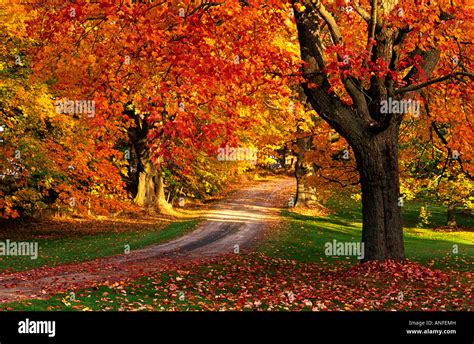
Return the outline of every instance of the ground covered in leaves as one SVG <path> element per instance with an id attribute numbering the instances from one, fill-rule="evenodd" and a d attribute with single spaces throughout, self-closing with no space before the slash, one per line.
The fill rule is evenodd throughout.
<path id="1" fill-rule="evenodd" d="M 81 290 L 57 294 L 47 300 L 29 300 L 2 306 L 4 310 L 61 310 L 178 311 L 198 310 L 205 311 L 251 310 L 272 311 L 301 310 L 318 311 L 401 310 L 441 311 L 446 310 L 473 310 L 472 296 L 473 273 L 431 269 L 410 261 L 397 262 L 393 261 L 364 263 L 355 265 L 348 260 L 337 263 L 303 263 L 295 261 L 268 257 L 262 254 L 224 256 L 212 259 L 162 265 L 155 270 L 136 274 L 135 280 L 115 281 Z"/>
<path id="2" fill-rule="evenodd" d="M 144 246 L 181 235 L 194 227 L 193 221 L 174 222 L 156 230 L 138 230 L 132 235 L 127 231 L 99 236 L 84 235 L 50 241 L 51 251 L 46 244 L 42 246 L 48 257 L 58 257 L 55 264 L 45 260 L 36 266 L 27 265 L 34 270 L 19 269 L 16 261 L 16 272 L 9 276 L 5 288 L 12 293 L 0 302 L 11 302 L 12 296 L 24 295 L 23 301 L 0 304 L 0 310 L 144 311 L 227 311 L 236 310 L 285 311 L 289 310 L 322 311 L 385 311 L 398 310 L 421 311 L 470 311 L 474 309 L 472 292 L 474 264 L 474 234 L 472 230 L 472 217 L 459 214 L 460 227 L 451 230 L 437 230 L 445 220 L 446 208 L 432 206 L 431 226 L 424 228 L 418 226 L 418 205 L 407 203 L 404 209 L 406 261 L 400 262 L 393 261 L 360 263 L 356 257 L 326 256 L 325 243 L 335 240 L 340 241 L 359 242 L 361 235 L 360 207 L 356 204 L 335 205 L 332 214 L 309 214 L 283 210 L 281 221 L 268 227 L 255 249 L 257 253 L 242 252 L 210 259 L 196 259 L 191 261 L 175 260 L 156 257 L 145 261 L 131 261 L 124 264 L 111 263 L 100 258 L 122 251 L 124 243 L 131 243 L 133 248 Z M 36 288 L 21 290 L 21 281 L 30 281 Z M 91 274 L 97 277 L 87 282 L 81 278 Z M 37 283 L 41 278 L 44 283 Z"/>

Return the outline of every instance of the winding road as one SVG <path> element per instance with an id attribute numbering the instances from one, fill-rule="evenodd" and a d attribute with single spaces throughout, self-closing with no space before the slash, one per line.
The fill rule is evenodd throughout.
<path id="1" fill-rule="evenodd" d="M 287 203 L 290 196 L 295 190 L 295 178 L 281 177 L 263 181 L 237 191 L 227 199 L 220 201 L 209 210 L 204 220 L 194 231 L 169 242 L 132 251 L 128 254 L 119 255 L 88 262 L 41 268 L 7 275 L 0 275 L 0 302 L 9 302 L 29 298 L 41 298 L 61 290 L 65 291 L 126 278 L 132 278 L 135 272 L 151 271 L 164 264 L 169 260 L 182 259 L 190 260 L 250 250 L 262 234 L 264 229 L 273 222 L 278 222 L 280 209 Z"/>

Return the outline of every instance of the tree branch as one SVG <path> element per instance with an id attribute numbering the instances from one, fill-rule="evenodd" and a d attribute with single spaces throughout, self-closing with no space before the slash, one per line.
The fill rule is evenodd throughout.
<path id="1" fill-rule="evenodd" d="M 474 80 L 474 75 L 466 72 L 456 72 L 444 76 L 432 79 L 422 83 L 416 85 L 412 85 L 401 88 L 394 91 L 394 95 L 418 90 L 433 84 L 441 82 L 452 78 L 456 76 L 466 76 Z"/>
<path id="2" fill-rule="evenodd" d="M 368 23 L 370 22 L 370 15 L 365 9 L 360 6 L 354 6 L 355 9 L 358 14 Z"/>
<path id="3" fill-rule="evenodd" d="M 320 0 L 312 0 L 311 3 L 312 7 L 317 10 L 320 15 L 326 23 L 328 26 L 334 45 L 338 45 L 342 43 L 342 35 L 338 25 L 337 25 L 336 21 L 332 15 L 325 7 L 321 2 Z"/>

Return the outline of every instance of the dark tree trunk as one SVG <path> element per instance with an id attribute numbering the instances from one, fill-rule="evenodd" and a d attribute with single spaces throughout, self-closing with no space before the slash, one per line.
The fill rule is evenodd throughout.
<path id="1" fill-rule="evenodd" d="M 447 214 L 447 225 L 450 226 L 457 226 L 456 218 L 455 214 L 456 208 L 456 204 L 450 204 L 448 205 Z"/>
<path id="2" fill-rule="evenodd" d="M 368 142 L 355 149 L 358 170 L 360 175 L 362 194 L 362 205 L 363 227 L 362 238 L 365 248 L 365 255 L 364 260 L 385 259 L 404 259 L 404 251 L 403 234 L 399 201 L 399 178 L 397 138 L 399 134 L 394 130 L 388 130 L 375 136 L 372 142 Z"/>
<path id="3" fill-rule="evenodd" d="M 301 69 L 306 80 L 302 85 L 308 101 L 319 116 L 341 135 L 354 150 L 361 182 L 363 207 L 363 226 L 362 239 L 365 244 L 365 260 L 404 259 L 403 234 L 398 200 L 399 196 L 398 146 L 398 130 L 404 114 L 398 111 L 382 111 L 381 103 L 391 98 L 400 101 L 410 91 L 417 90 L 417 87 L 399 87 L 389 74 L 379 75 L 371 73 L 370 83 L 354 75 L 346 76 L 345 72 L 351 70 L 352 66 L 350 61 L 346 63 L 344 55 L 338 53 L 337 58 L 344 71 L 340 73 L 340 80 L 352 102 L 349 106 L 334 89 L 335 84 L 330 80 L 336 74 L 328 75 L 327 57 L 328 44 L 337 47 L 344 46 L 343 33 L 338 25 L 338 18 L 319 1 L 306 2 L 303 10 L 294 9 L 302 58 L 305 62 Z M 382 18 L 392 10 L 396 4 L 395 0 L 372 1 L 370 11 L 361 14 L 367 22 L 367 47 L 372 64 L 378 64 L 383 60 L 391 71 L 395 71 L 400 58 L 400 51 L 406 32 L 387 25 Z M 417 47 L 409 55 L 420 55 L 424 62 L 419 68 L 414 67 L 402 80 L 408 85 L 414 85 L 420 82 L 421 76 L 430 77 L 438 62 L 440 54 L 436 49 L 423 50 Z M 294 5 L 300 2 L 293 0 Z"/>

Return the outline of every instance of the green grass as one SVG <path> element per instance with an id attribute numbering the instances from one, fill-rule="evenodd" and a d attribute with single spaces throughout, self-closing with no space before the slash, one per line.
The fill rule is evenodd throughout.
<path id="1" fill-rule="evenodd" d="M 343 204 L 331 204 L 339 210 L 330 216 L 313 217 L 301 215 L 286 210 L 282 210 L 282 217 L 285 221 L 284 225 L 279 231 L 269 231 L 256 250 L 270 257 L 289 259 L 304 262 L 326 263 L 338 262 L 342 259 L 357 263 L 357 258 L 327 257 L 324 252 L 324 244 L 335 239 L 339 241 L 361 241 L 361 224 L 360 207 L 354 200 Z M 169 283 L 176 283 L 176 273 L 171 270 L 156 277 L 144 277 L 122 287 L 107 287 L 89 288 L 76 292 L 76 301 L 72 302 L 67 294 L 57 294 L 46 300 L 28 300 L 2 305 L 4 309 L 24 310 L 31 311 L 60 310 L 64 311 L 99 310 L 113 311 L 120 310 L 153 310 L 157 311 L 168 310 L 202 310 L 209 305 L 209 301 L 198 295 L 191 303 L 186 299 L 181 302 L 175 294 L 170 300 Z M 425 264 L 443 269 L 447 268 L 462 271 L 472 270 L 474 251 L 474 233 L 462 230 L 450 232 L 433 231 L 433 229 L 444 225 L 446 210 L 443 206 L 430 206 L 431 215 L 429 228 L 417 228 L 420 203 L 413 202 L 404 204 L 403 213 L 405 245 L 407 258 Z M 139 242 L 145 245 L 158 240 L 155 236 L 162 232 L 161 239 L 174 237 L 194 226 L 194 222 L 171 224 L 167 229 L 156 233 L 143 234 Z M 213 280 L 208 270 L 215 273 L 218 269 L 225 274 L 225 268 L 213 264 L 197 267 L 189 277 L 201 281 Z M 115 253 L 120 253 L 126 241 L 135 246 L 128 237 L 112 240 L 117 250 Z M 473 226 L 473 219 L 465 215 L 458 215 L 458 223 L 465 226 Z M 87 247 L 91 246 L 102 251 L 107 240 L 103 240 L 101 244 L 90 244 L 91 238 Z M 453 244 L 458 245 L 459 255 L 452 254 Z M 71 247 L 77 246 L 79 242 L 73 242 Z M 267 271 L 267 275 L 272 275 L 272 271 Z M 236 288 L 240 285 L 236 281 Z"/>
<path id="2" fill-rule="evenodd" d="M 212 304 L 204 296 L 194 295 L 192 301 L 187 298 L 184 293 L 178 290 L 171 295 L 167 288 L 169 288 L 169 283 L 173 283 L 178 275 L 174 270 L 167 273 L 162 273 L 156 276 L 142 277 L 122 287 L 106 286 L 99 286 L 95 288 L 88 288 L 77 291 L 74 297 L 74 301 L 71 301 L 71 293 L 59 293 L 54 295 L 50 298 L 42 300 L 40 299 L 26 300 L 0 305 L 0 309 L 7 310 L 11 308 L 17 311 L 46 311 L 50 310 L 59 311 L 123 311 L 127 310 L 140 311 L 202 311 L 204 305 L 210 308 Z M 207 269 L 211 269 L 205 266 L 201 266 L 195 272 L 200 279 Z M 212 266 L 213 271 L 220 267 Z M 189 294 L 189 289 L 185 292 Z M 183 300 L 179 297 L 183 295 Z"/>
<path id="3" fill-rule="evenodd" d="M 0 257 L 0 272 L 10 271 L 20 271 L 39 267 L 47 265 L 52 266 L 69 263 L 86 261 L 109 256 L 117 254 L 124 253 L 126 245 L 129 245 L 131 251 L 143 247 L 168 241 L 189 232 L 194 229 L 198 221 L 194 220 L 191 221 L 175 222 L 171 223 L 165 227 L 154 230 L 100 234 L 96 235 L 63 238 L 59 239 L 38 239 L 33 241 L 38 242 L 38 256 L 36 260 L 26 256 L 4 256 Z"/>
<path id="4" fill-rule="evenodd" d="M 166 310 L 168 307 L 161 301 L 169 297 L 163 290 L 163 286 L 173 277 L 177 275 L 161 274 L 160 278 L 153 280 L 146 278 L 141 278 L 135 281 L 131 284 L 119 289 L 106 286 L 100 286 L 96 288 L 89 288 L 78 292 L 74 297 L 75 301 L 71 301 L 71 294 L 60 293 L 46 300 L 31 300 L 11 303 L 1 306 L 6 309 L 12 307 L 17 311 L 41 311 L 50 310 L 73 311 L 91 310 L 122 311 L 123 304 L 132 307 L 136 310 Z M 173 301 L 183 310 L 192 310 L 187 305 L 187 300 L 179 301 L 179 297 Z M 195 306 L 194 310 L 199 310 Z"/>
<path id="5" fill-rule="evenodd" d="M 258 250 L 269 256 L 306 262 L 350 260 L 356 262 L 357 257 L 334 257 L 325 255 L 324 243 L 335 241 L 360 241 L 362 222 L 361 218 L 360 205 L 351 200 L 343 204 L 329 203 L 339 210 L 330 216 L 314 217 L 297 214 L 286 210 L 282 211 L 282 216 L 287 222 L 286 227 L 278 232 L 268 235 Z M 465 261 L 473 261 L 474 253 L 474 232 L 463 230 L 449 232 L 435 231 L 433 229 L 444 225 L 446 220 L 446 207 L 429 205 L 429 210 L 432 214 L 428 228 L 417 228 L 420 203 L 411 202 L 405 204 L 402 210 L 402 217 L 404 225 L 405 252 L 407 258 L 422 263 L 427 263 L 434 260 L 434 266 L 441 267 L 452 265 L 457 270 L 467 270 L 472 269 Z M 456 217 L 460 226 L 474 226 L 474 220 L 467 215 L 460 214 Z M 458 254 L 453 253 L 454 245 L 457 245 Z"/>

